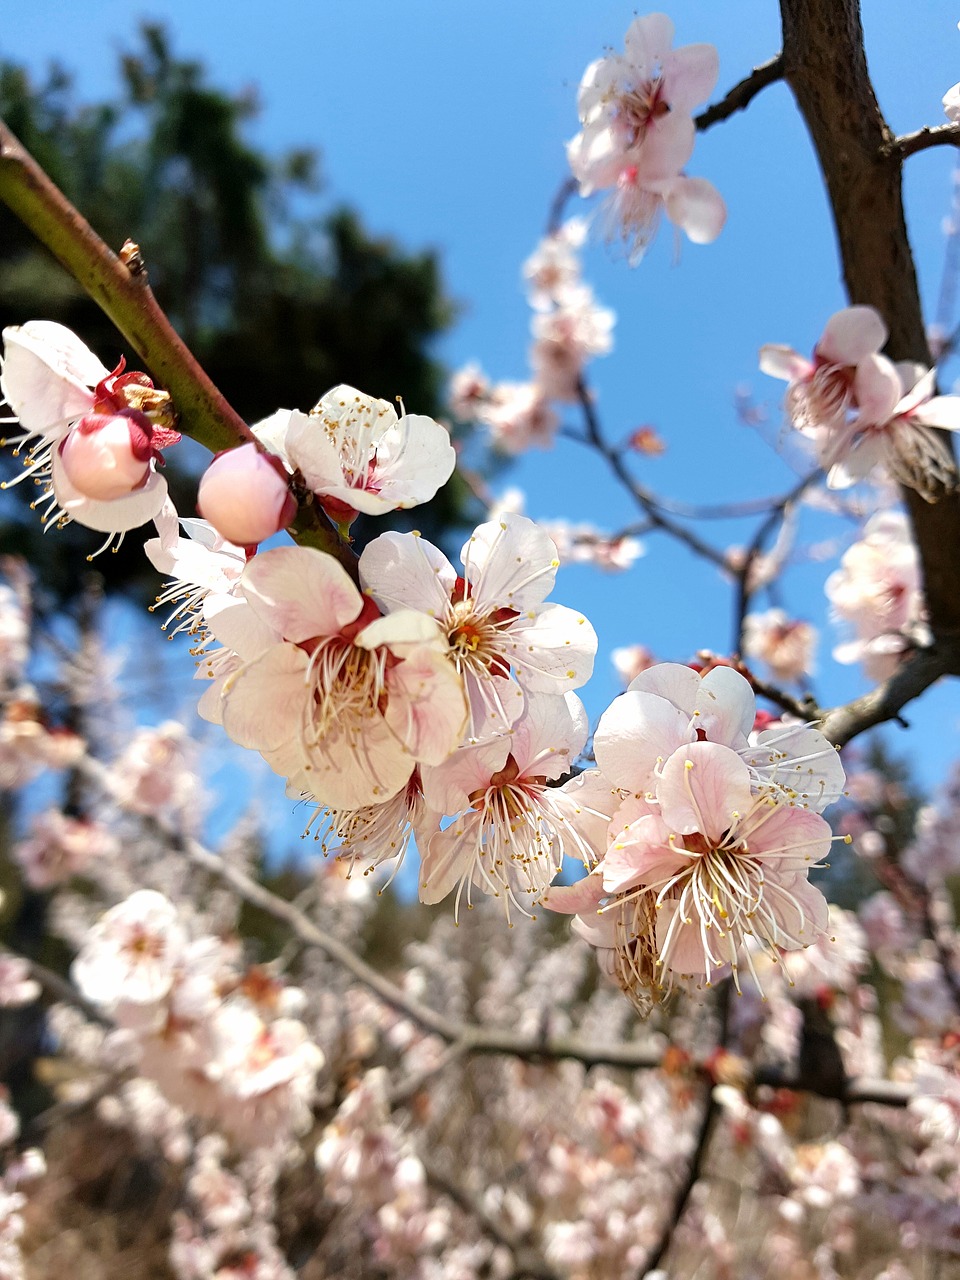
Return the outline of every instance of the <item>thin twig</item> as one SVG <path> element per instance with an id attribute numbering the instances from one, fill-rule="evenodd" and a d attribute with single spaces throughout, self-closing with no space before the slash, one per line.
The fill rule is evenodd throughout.
<path id="1" fill-rule="evenodd" d="M 960 124 L 951 123 L 937 126 L 926 126 L 914 132 L 893 138 L 881 148 L 881 153 L 886 157 L 897 157 L 901 160 L 929 148 L 943 145 L 960 146 Z"/>
<path id="2" fill-rule="evenodd" d="M 85 998 L 68 980 L 52 970 L 17 951 L 4 947 L 4 953 L 22 962 L 28 969 L 30 977 L 39 984 L 46 994 L 54 1000 L 74 1007 L 90 1021 L 109 1028 L 113 1027 L 113 1021 L 96 1006 Z"/>
<path id="3" fill-rule="evenodd" d="M 694 124 L 699 131 L 705 131 L 715 124 L 746 108 L 757 94 L 770 85 L 784 78 L 784 60 L 781 52 L 767 62 L 756 67 L 742 80 L 731 89 L 722 100 L 710 106 L 694 118 Z"/>

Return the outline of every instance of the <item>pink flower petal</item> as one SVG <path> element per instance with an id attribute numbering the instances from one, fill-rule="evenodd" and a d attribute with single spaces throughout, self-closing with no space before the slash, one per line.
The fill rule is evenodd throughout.
<path id="1" fill-rule="evenodd" d="M 665 821 L 672 830 L 682 834 L 700 833 L 717 844 L 739 816 L 746 814 L 752 806 L 749 770 L 738 755 L 727 747 L 709 742 L 696 742 L 678 749 L 664 764 L 657 787 L 657 795 Z"/>
<path id="2" fill-rule="evenodd" d="M 359 615 L 363 603 L 360 593 L 341 565 L 329 555 L 308 547 L 281 547 L 260 552 L 248 564 L 241 577 L 241 589 L 245 597 L 265 623 L 279 631 L 286 639 L 295 643 L 318 637 L 334 635 Z"/>
<path id="3" fill-rule="evenodd" d="M 823 360 L 842 366 L 855 366 L 867 357 L 878 352 L 887 341 L 888 332 L 885 323 L 877 311 L 869 306 L 858 305 L 846 308 L 836 313 L 828 320 L 821 338 L 817 344 L 817 351 Z"/>
<path id="4" fill-rule="evenodd" d="M 725 225 L 727 214 L 725 202 L 716 189 L 707 179 L 680 177 L 665 194 L 665 210 L 671 221 L 682 229 L 693 243 L 706 244 L 716 239 Z"/>

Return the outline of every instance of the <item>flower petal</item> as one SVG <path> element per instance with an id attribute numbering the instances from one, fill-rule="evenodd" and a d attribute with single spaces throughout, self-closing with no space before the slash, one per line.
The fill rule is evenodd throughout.
<path id="1" fill-rule="evenodd" d="M 343 568 L 333 557 L 311 547 L 278 547 L 260 552 L 249 562 L 241 578 L 241 592 L 261 618 L 294 644 L 317 637 L 334 635 L 359 615 L 362 605 L 360 593 Z"/>
<path id="2" fill-rule="evenodd" d="M 747 813 L 752 806 L 749 770 L 738 755 L 727 747 L 709 742 L 696 742 L 676 750 L 663 766 L 656 790 L 664 820 L 672 830 L 682 834 L 700 833 L 717 844 L 739 817 Z"/>

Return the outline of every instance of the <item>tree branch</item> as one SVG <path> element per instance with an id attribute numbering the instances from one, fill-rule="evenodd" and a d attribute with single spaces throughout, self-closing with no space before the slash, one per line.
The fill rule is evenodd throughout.
<path id="1" fill-rule="evenodd" d="M 826 737 L 837 746 L 842 746 L 867 729 L 896 717 L 904 706 L 917 697 L 944 675 L 960 675 L 960 642 L 942 641 L 930 648 L 918 651 L 905 661 L 890 678 L 863 696 L 849 703 L 826 712 L 820 725 Z"/>
<path id="2" fill-rule="evenodd" d="M 538 1063 L 572 1059 L 588 1067 L 603 1065 L 630 1070 L 654 1069 L 662 1064 L 662 1052 L 659 1046 L 634 1042 L 615 1044 L 593 1044 L 574 1038 L 554 1038 L 520 1034 L 512 1030 L 453 1020 L 420 1003 L 370 966 L 345 945 L 312 922 L 290 902 L 280 898 L 238 869 L 192 840 L 185 840 L 180 847 L 190 861 L 229 884 L 240 898 L 286 924 L 300 941 L 325 953 L 391 1007 L 430 1034 L 437 1035 L 456 1050 L 438 1066 L 438 1070 L 465 1055 L 506 1055 Z M 852 1102 L 875 1102 L 898 1107 L 906 1106 L 912 1095 L 910 1087 L 889 1081 L 866 1079 L 849 1081 L 847 1097 Z M 778 1087 L 797 1087 L 797 1081 L 790 1075 L 767 1068 L 757 1074 L 756 1082 Z"/>
<path id="3" fill-rule="evenodd" d="M 933 364 L 927 340 L 911 246 L 907 234 L 902 195 L 902 153 L 881 112 L 868 72 L 858 0 L 780 0 L 783 29 L 784 72 L 808 129 L 823 175 L 836 230 L 844 280 L 850 303 L 872 305 L 885 320 L 890 334 L 886 352 L 891 359 L 916 361 L 928 367 Z M 930 624 L 935 636 L 960 637 L 960 576 L 955 550 L 960 544 L 960 492 L 947 490 L 932 504 L 910 490 L 903 491 L 909 511 L 922 566 Z M 953 451 L 947 433 L 940 433 L 946 449 Z"/>
<path id="4" fill-rule="evenodd" d="M 215 453 L 252 439 L 249 429 L 211 381 L 171 325 L 149 287 L 146 270 L 133 260 L 129 268 L 104 242 L 43 171 L 3 122 L 0 120 L 0 199 L 6 204 L 96 302 L 142 358 L 153 375 L 169 390 L 188 434 Z"/>
<path id="5" fill-rule="evenodd" d="M 884 156 L 896 158 L 901 161 L 914 154 L 935 146 L 945 145 L 960 147 L 960 124 L 950 123 L 937 126 L 926 126 L 914 132 L 896 137 L 885 143 L 881 149 Z"/>
<path id="6" fill-rule="evenodd" d="M 738 111 L 745 109 L 757 94 L 770 85 L 784 78 L 784 58 L 782 52 L 767 62 L 756 67 L 742 80 L 731 89 L 722 100 L 708 107 L 693 120 L 698 131 L 705 131 L 715 124 L 727 119 Z"/>

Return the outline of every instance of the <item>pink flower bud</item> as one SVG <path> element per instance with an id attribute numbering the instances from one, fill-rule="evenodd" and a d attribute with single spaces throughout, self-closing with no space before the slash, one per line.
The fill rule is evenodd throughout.
<path id="1" fill-rule="evenodd" d="M 133 410 L 118 414 L 91 414 L 81 419 L 68 433 L 60 446 L 60 456 L 66 477 L 79 494 L 94 501 L 109 501 L 121 498 L 142 486 L 148 476 L 153 452 L 150 442 L 149 422 L 144 419 L 146 429 L 139 420 L 145 417 Z"/>
<path id="2" fill-rule="evenodd" d="M 279 460 L 261 453 L 255 444 L 248 443 L 216 456 L 201 479 L 198 494 L 198 512 L 227 540 L 239 546 L 249 546 L 260 542 L 289 525 L 296 514 L 296 502 L 288 488 L 288 478 Z"/>

